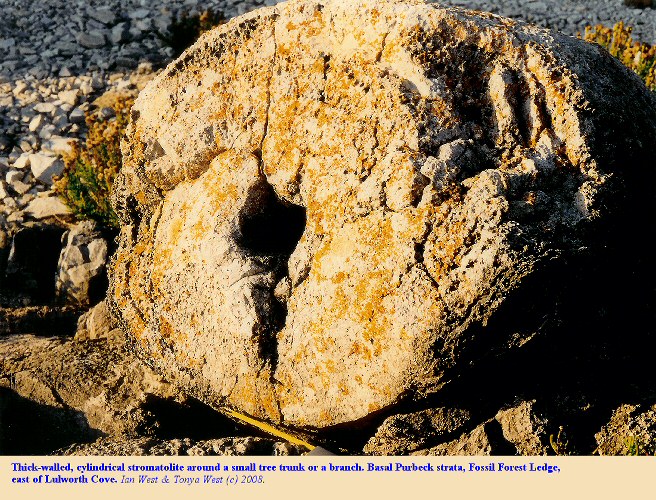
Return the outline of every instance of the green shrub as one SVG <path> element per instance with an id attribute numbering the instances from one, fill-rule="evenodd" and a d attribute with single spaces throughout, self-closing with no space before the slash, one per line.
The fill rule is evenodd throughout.
<path id="1" fill-rule="evenodd" d="M 598 44 L 605 48 L 612 55 L 618 59 L 626 66 L 637 74 L 651 91 L 656 91 L 656 45 L 652 46 L 646 43 L 634 42 L 631 35 L 632 27 L 625 27 L 623 23 L 619 21 L 612 29 L 600 25 L 585 28 L 584 39 Z"/>
<path id="2" fill-rule="evenodd" d="M 632 435 L 625 439 L 627 450 L 626 456 L 652 456 L 656 455 L 656 443 L 646 443 L 638 437 Z"/>
<path id="3" fill-rule="evenodd" d="M 109 228 L 117 228 L 119 225 L 117 217 L 110 205 L 110 198 L 113 182 L 122 165 L 120 143 L 129 119 L 129 111 L 134 101 L 134 95 L 107 95 L 102 97 L 104 107 L 112 107 L 116 116 L 105 120 L 94 114 L 87 114 L 86 121 L 88 129 L 86 144 L 82 147 L 75 145 L 72 152 L 64 157 L 65 167 L 62 174 L 55 184 L 55 190 L 77 217 L 84 219 L 92 219 Z M 159 35 L 174 49 L 176 58 L 203 33 L 224 22 L 223 14 L 207 10 L 200 15 L 194 16 L 183 15 L 173 21 L 166 35 Z"/>
<path id="4" fill-rule="evenodd" d="M 79 218 L 95 220 L 105 227 L 118 227 L 118 220 L 110 204 L 111 188 L 115 177 L 121 167 L 122 162 L 120 142 L 128 122 L 128 114 L 134 99 L 130 96 L 116 96 L 110 106 L 114 109 L 115 117 L 105 120 L 94 114 L 87 114 L 86 122 L 88 129 L 85 147 L 74 146 L 72 152 L 64 157 L 65 167 L 62 174 L 55 184 L 55 190 L 65 203 Z"/>

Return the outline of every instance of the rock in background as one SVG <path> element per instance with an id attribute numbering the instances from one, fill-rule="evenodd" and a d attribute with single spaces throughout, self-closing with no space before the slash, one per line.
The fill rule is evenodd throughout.
<path id="1" fill-rule="evenodd" d="M 466 430 L 477 442 L 493 417 L 506 445 L 517 452 L 546 452 L 544 438 L 556 431 L 519 414 L 511 419 L 496 416 L 520 391 L 549 408 L 564 383 L 584 365 L 598 377 L 603 353 L 616 347 L 618 330 L 640 345 L 650 345 L 654 288 L 642 277 L 654 274 L 652 261 L 640 235 L 654 227 L 653 156 L 649 146 L 656 140 L 656 101 L 639 79 L 598 47 L 507 19 L 410 2 L 292 2 L 236 19 L 208 34 L 154 80 L 135 103 L 125 149 L 125 167 L 117 182 L 115 203 L 123 225 L 113 265 L 111 304 L 136 353 L 175 383 L 213 405 L 228 404 L 250 414 L 289 426 L 330 431 L 335 426 L 374 429 L 381 414 L 407 413 L 419 400 L 436 407 L 460 407 L 458 397 L 479 406 L 480 416 Z M 554 410 L 564 420 L 580 410 L 578 401 Z M 493 396 L 481 406 L 474 373 Z M 588 391 L 583 377 L 570 392 Z M 523 428 L 536 438 L 517 438 Z"/>
<path id="2" fill-rule="evenodd" d="M 108 243 L 93 221 L 84 221 L 74 226 L 62 236 L 63 247 L 57 266 L 57 273 L 55 283 L 55 288 L 58 299 L 62 302 L 87 306 L 96 303 L 105 296 L 107 285 L 105 266 L 108 255 Z"/>
<path id="3" fill-rule="evenodd" d="M 74 339 L 79 341 L 104 339 L 111 343 L 119 345 L 125 342 L 124 332 L 119 329 L 117 324 L 112 317 L 106 301 L 104 299 L 79 317 L 77 324 L 77 328 Z"/>

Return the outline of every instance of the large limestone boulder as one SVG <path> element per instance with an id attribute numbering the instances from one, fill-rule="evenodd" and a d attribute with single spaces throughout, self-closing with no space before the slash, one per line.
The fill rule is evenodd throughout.
<path id="1" fill-rule="evenodd" d="M 476 363 L 543 338 L 587 343 L 616 330 L 640 333 L 653 291 L 643 281 L 654 273 L 640 235 L 653 231 L 653 145 L 656 138 L 656 100 L 638 79 L 595 45 L 496 16 L 407 1 L 292 1 L 237 18 L 205 35 L 145 88 L 135 103 L 124 149 L 124 167 L 116 183 L 114 204 L 123 225 L 112 266 L 111 305 L 135 351 L 169 379 L 214 406 L 227 405 L 260 418 L 297 427 L 321 428 L 357 421 L 436 393 Z"/>

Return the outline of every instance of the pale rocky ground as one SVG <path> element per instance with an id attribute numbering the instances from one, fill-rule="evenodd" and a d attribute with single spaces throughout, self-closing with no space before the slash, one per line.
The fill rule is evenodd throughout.
<path id="1" fill-rule="evenodd" d="M 230 17 L 276 1 L 172 1 L 162 2 L 117 0 L 77 2 L 5 0 L 0 28 L 0 144 L 0 272 L 4 272 L 2 257 L 11 244 L 2 240 L 20 228 L 60 220 L 72 224 L 70 213 L 50 191 L 53 175 L 60 173 L 63 165 L 59 155 L 69 148 L 68 140 L 84 140 L 84 113 L 91 109 L 93 100 L 107 90 L 134 90 L 141 86 L 138 80 L 171 59 L 172 52 L 158 38 L 176 13 L 200 11 L 210 7 Z M 83 350 L 85 359 L 119 359 L 116 370 L 134 374 L 136 361 L 123 352 L 122 341 L 101 309 L 81 319 L 76 338 L 40 338 L 56 333 L 71 333 L 77 315 L 65 308 L 59 309 L 55 328 L 42 321 L 44 311 L 38 305 L 28 309 L 3 309 L 0 300 L 0 336 L 10 333 L 37 332 L 39 337 L 0 337 L 3 370 L 0 385 L 17 392 L 21 404 L 46 405 L 55 422 L 62 418 L 66 425 L 86 419 L 87 427 L 73 427 L 71 442 L 90 440 L 89 423 L 101 429 L 104 434 L 140 432 L 149 426 L 138 423 L 157 421 L 157 411 L 143 402 L 153 397 L 166 399 L 177 411 L 184 406 L 187 397 L 176 391 L 162 394 L 160 386 L 138 387 L 141 377 L 158 377 L 140 366 L 134 387 L 110 386 L 123 375 L 98 380 L 86 393 L 60 397 L 58 388 L 34 367 L 44 352 L 61 352 L 64 357 Z M 503 410 L 489 408 L 484 411 L 450 405 L 398 416 L 386 421 L 370 441 L 347 437 L 367 453 L 396 453 L 471 454 L 552 453 L 548 438 L 554 427 L 545 426 L 549 412 L 529 398 Z M 600 23 L 609 25 L 621 20 L 635 28 L 636 39 L 656 42 L 656 9 L 634 9 L 623 7 L 621 0 L 558 0 L 520 1 L 444 0 L 444 4 L 491 11 L 574 35 L 586 25 Z M 158 437 L 151 426 L 152 436 L 129 439 L 104 438 L 95 448 L 76 448 L 68 452 L 117 454 L 116 449 L 126 454 L 205 453 L 299 453 L 295 449 L 271 442 L 255 446 L 255 441 L 221 441 L 179 436 Z M 624 453 L 627 445 L 621 436 L 636 429 L 643 442 L 651 443 L 653 432 L 653 410 L 639 403 L 619 407 L 610 422 L 598 433 L 602 453 Z M 98 421 L 116 418 L 123 430 L 105 429 Z M 101 361 L 94 369 L 103 374 L 104 366 Z M 72 259 L 68 268 L 83 264 Z M 7 374 L 21 373 L 18 381 Z M 0 426 L 3 403 L 0 399 Z M 597 430 L 608 420 L 598 422 Z"/>

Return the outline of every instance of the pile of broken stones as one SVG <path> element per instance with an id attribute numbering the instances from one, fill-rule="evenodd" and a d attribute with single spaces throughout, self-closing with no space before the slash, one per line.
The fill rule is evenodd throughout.
<path id="1" fill-rule="evenodd" d="M 157 76 L 150 75 L 151 62 L 110 75 L 110 62 L 129 43 L 141 43 L 159 20 L 145 12 L 119 16 L 118 2 L 78 20 L 69 50 L 99 50 L 104 58 L 80 59 L 64 72 L 59 59 L 22 79 L 12 74 L 0 82 L 4 136 L 0 137 L 0 454 L 301 454 L 307 450 L 240 426 L 213 409 L 224 405 L 303 436 L 336 452 L 395 455 L 625 454 L 635 442 L 643 452 L 656 447 L 656 384 L 650 374 L 654 312 L 653 263 L 642 237 L 654 229 L 653 146 L 656 139 L 656 99 L 633 76 L 599 50 L 566 37 L 502 18 L 402 1 L 293 1 L 234 20 L 214 31 Z M 112 113 L 92 103 L 103 92 L 140 90 L 138 74 L 153 79 L 137 99 L 125 143 L 125 162 L 113 200 L 122 224 L 120 235 L 105 232 L 89 221 L 77 221 L 50 190 L 71 140 L 84 140 L 84 113 Z M 261 5 L 222 5 L 230 16 Z M 40 55 L 15 49 L 11 54 Z M 367 18 L 367 33 L 358 33 Z"/>

